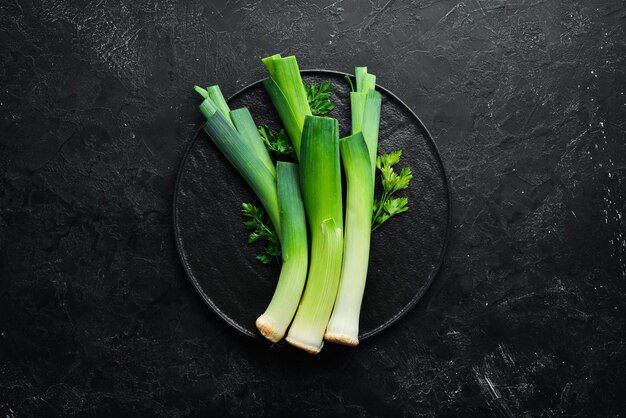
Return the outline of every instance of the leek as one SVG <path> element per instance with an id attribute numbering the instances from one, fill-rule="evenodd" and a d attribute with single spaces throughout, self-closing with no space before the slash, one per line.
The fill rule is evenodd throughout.
<path id="1" fill-rule="evenodd" d="M 282 266 L 276 290 L 267 309 L 256 321 L 256 325 L 259 330 L 266 338 L 275 343 L 282 339 L 297 309 L 307 275 L 308 259 L 307 237 L 305 213 L 299 186 L 298 166 L 292 163 L 284 162 L 277 162 L 278 203 L 280 211 L 281 230 Z"/>
<path id="2" fill-rule="evenodd" d="M 304 293 L 286 339 L 291 344 L 312 353 L 319 352 L 323 344 L 323 338 L 335 300 L 340 276 L 343 247 L 343 219 L 338 124 L 336 119 L 314 116 L 306 116 L 303 129 L 300 153 L 300 179 L 303 198 L 311 233 L 311 244 L 310 267 Z"/>
<path id="3" fill-rule="evenodd" d="M 347 188 L 344 251 L 340 283 L 334 308 L 324 338 L 328 341 L 349 345 L 358 345 L 359 320 L 361 304 L 367 275 L 370 244 L 372 209 L 372 204 L 374 197 L 374 186 L 368 148 L 361 132 L 340 140 L 341 157 L 346 176 L 346 182 Z"/>
<path id="4" fill-rule="evenodd" d="M 346 222 L 344 242 L 344 254 L 337 299 L 324 338 L 329 341 L 353 346 L 358 344 L 360 311 L 367 275 L 372 225 L 372 208 L 374 204 L 374 179 L 376 168 L 381 101 L 381 94 L 375 90 L 376 76 L 367 72 L 367 67 L 356 67 L 355 73 L 357 92 L 350 92 L 352 125 L 352 136 L 341 139 L 341 154 L 346 177 L 347 188 L 346 207 Z"/>

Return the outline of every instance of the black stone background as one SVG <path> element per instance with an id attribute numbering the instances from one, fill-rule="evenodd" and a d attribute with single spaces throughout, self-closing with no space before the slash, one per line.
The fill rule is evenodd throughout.
<path id="1" fill-rule="evenodd" d="M 626 364 L 625 338 L 626 242 L 624 175 L 626 171 L 626 5 L 623 1 L 579 0 L 349 1 L 289 2 L 249 1 L 111 2 L 13 0 L 0 2 L 0 411 L 2 416 L 186 416 L 190 415 L 307 416 L 624 416 Z M 440 149 L 449 174 L 453 203 L 453 228 L 445 266 L 427 296 L 399 324 L 355 349 L 329 346 L 317 357 L 256 343 L 228 327 L 203 304 L 184 275 L 174 247 L 171 214 L 174 179 L 182 153 L 201 123 L 191 84 L 219 83 L 227 95 L 265 75 L 259 59 L 273 53 L 297 54 L 301 67 L 351 71 L 355 65 L 367 64 L 382 85 L 397 93 L 426 123 Z"/>

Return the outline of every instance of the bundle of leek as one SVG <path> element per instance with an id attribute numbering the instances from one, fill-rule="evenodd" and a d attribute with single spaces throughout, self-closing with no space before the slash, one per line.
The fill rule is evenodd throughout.
<path id="1" fill-rule="evenodd" d="M 246 108 L 230 111 L 217 86 L 197 90 L 205 99 L 199 108 L 207 119 L 204 129 L 253 189 L 268 213 L 282 245 L 282 269 L 274 295 L 267 309 L 256 321 L 257 327 L 264 336 L 275 343 L 288 331 L 286 341 L 313 354 L 319 352 L 325 340 L 350 345 L 358 345 L 359 320 L 368 267 L 371 232 L 392 216 L 407 210 L 407 198 L 392 198 L 393 194 L 407 187 L 412 176 L 409 167 L 396 174 L 392 168 L 400 159 L 400 150 L 377 157 L 381 102 L 381 94 L 375 90 L 376 77 L 364 67 L 356 67 L 356 91 L 350 92 L 352 135 L 340 140 L 337 119 L 312 115 L 312 108 L 328 112 L 333 104 L 324 101 L 330 94 L 329 84 L 318 90 L 303 85 L 295 57 L 275 55 L 262 60 L 270 76 L 264 82 L 264 86 L 282 121 L 300 164 L 280 162 L 276 168 L 265 145 L 270 145 L 271 152 L 287 148 L 286 144 L 278 144 L 278 136 L 262 127 L 260 133 Z M 341 172 L 341 160 L 345 171 L 347 188 L 344 236 Z M 374 181 L 377 168 L 381 173 L 383 192 L 380 200 L 374 200 Z M 306 220 L 311 234 L 311 252 L 308 258 Z M 306 93 L 318 93 L 317 100 L 310 106 Z"/>
<path id="2" fill-rule="evenodd" d="M 375 90 L 376 76 L 368 73 L 366 67 L 357 67 L 355 71 L 357 89 L 351 93 L 352 136 L 340 140 L 340 149 L 347 181 L 346 226 L 341 257 L 331 258 L 326 252 L 325 273 L 318 273 L 317 258 L 312 254 L 316 249 L 321 252 L 336 243 L 327 229 L 328 225 L 319 226 L 323 219 L 315 219 L 311 213 L 316 203 L 308 202 L 309 194 L 315 197 L 315 202 L 328 201 L 329 197 L 321 187 L 341 187 L 339 168 L 337 178 L 318 178 L 309 186 L 302 175 L 302 186 L 312 237 L 311 270 L 302 302 L 287 339 L 291 343 L 312 352 L 320 351 L 322 341 L 313 330 L 323 329 L 324 338 L 329 341 L 350 345 L 358 344 L 359 321 L 361 304 L 367 274 L 372 223 L 372 207 L 374 203 L 374 184 L 381 102 L 381 94 Z M 275 55 L 262 60 L 270 76 L 264 82 L 264 86 L 286 129 L 301 163 L 301 173 L 305 172 L 306 167 L 314 167 L 311 161 L 305 162 L 305 158 L 309 158 L 312 136 L 307 128 L 321 123 L 312 118 L 295 57 L 284 57 Z M 332 262 L 342 259 L 337 295 L 331 294 L 336 283 L 331 270 L 337 266 Z M 309 282 L 319 274 L 327 277 L 324 285 Z M 315 154 L 319 161 L 332 157 L 331 152 Z M 336 229 L 341 227 L 338 222 L 342 215 L 333 216 Z M 315 288 L 320 293 L 325 292 L 324 297 L 314 298 Z M 303 317 L 315 317 L 305 327 Z M 329 323 L 325 312 L 332 309 L 332 315 Z M 318 143 L 323 144 L 324 140 L 318 138 Z M 315 313 L 311 312 L 315 303 Z"/>

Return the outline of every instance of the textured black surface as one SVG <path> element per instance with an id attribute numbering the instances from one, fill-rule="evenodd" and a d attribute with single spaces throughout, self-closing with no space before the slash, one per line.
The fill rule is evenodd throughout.
<path id="1" fill-rule="evenodd" d="M 34 2 L 19 0 L 0 2 L 0 412 L 10 416 L 186 416 L 191 415 L 310 416 L 623 416 L 626 370 L 626 238 L 624 177 L 626 173 L 626 5 L 622 1 L 588 0 L 351 1 L 289 2 L 250 1 L 210 2 Z M 187 280 L 176 253 L 171 222 L 172 192 L 180 158 L 201 121 L 191 84 L 219 83 L 227 96 L 264 75 L 259 58 L 275 52 L 297 54 L 302 68 L 330 68 L 350 72 L 355 65 L 367 64 L 382 85 L 397 93 L 425 122 L 440 149 L 451 183 L 453 226 L 443 271 L 417 307 L 391 328 L 353 350 L 328 346 L 315 358 L 293 350 L 274 350 L 236 333 L 205 306 Z"/>
<path id="2" fill-rule="evenodd" d="M 279 273 L 278 265 L 265 266 L 255 259 L 257 249 L 246 244 L 247 234 L 240 213 L 241 201 L 250 201 L 260 205 L 248 186 L 204 132 L 198 132 L 182 160 L 174 195 L 174 229 L 181 260 L 192 282 L 203 299 L 217 314 L 246 335 L 262 338 L 255 326 L 255 320 L 265 309 L 271 299 Z M 397 217 L 376 231 L 373 237 L 367 285 L 363 300 L 360 328 L 361 339 L 382 331 L 408 312 L 424 294 L 434 279 L 443 261 L 450 220 L 450 204 L 447 180 L 441 160 L 432 139 L 417 117 L 391 93 L 379 88 L 382 96 L 379 151 L 404 150 L 399 167 L 410 166 L 415 174 L 409 189 L 400 194 L 409 197 L 410 207 L 405 215 Z M 333 89 L 332 100 L 336 107 L 327 116 L 338 118 L 342 138 L 350 134 L 351 122 L 349 96 L 350 88 L 342 74 L 325 71 L 305 71 L 302 76 L 305 83 L 330 81 Z M 230 109 L 243 107 L 249 108 L 256 123 L 269 126 L 275 131 L 283 127 L 262 85 L 260 81 L 240 91 L 229 100 Z"/>

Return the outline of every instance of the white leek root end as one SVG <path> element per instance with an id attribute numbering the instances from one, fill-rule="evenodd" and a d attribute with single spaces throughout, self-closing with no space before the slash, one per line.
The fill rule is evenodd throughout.
<path id="1" fill-rule="evenodd" d="M 321 346 L 315 346 L 303 343 L 293 339 L 288 336 L 286 339 L 287 342 L 293 346 L 303 350 L 309 353 L 310 354 L 318 354 L 323 346 L 323 342 Z"/>
<path id="2" fill-rule="evenodd" d="M 344 334 L 330 333 L 327 332 L 324 337 L 325 340 L 334 343 L 350 346 L 357 346 L 359 342 L 358 338 Z"/>
<path id="3" fill-rule="evenodd" d="M 269 318 L 264 314 L 257 318 L 256 322 L 256 326 L 263 336 L 271 342 L 276 343 L 282 339 L 285 333 L 280 333 L 274 325 L 270 318 Z"/>

